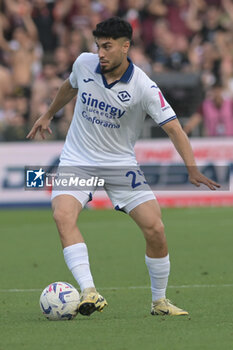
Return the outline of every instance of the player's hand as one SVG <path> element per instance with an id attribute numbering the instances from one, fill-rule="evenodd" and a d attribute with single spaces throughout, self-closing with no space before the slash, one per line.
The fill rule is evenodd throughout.
<path id="1" fill-rule="evenodd" d="M 198 171 L 192 172 L 194 173 L 189 174 L 189 181 L 197 187 L 200 187 L 201 183 L 202 184 L 206 185 L 209 189 L 214 190 L 216 190 L 216 188 L 220 188 L 221 186 L 221 185 L 212 180 L 208 178 Z"/>
<path id="2" fill-rule="evenodd" d="M 45 140 L 45 132 L 47 132 L 50 134 L 52 134 L 52 131 L 49 126 L 51 121 L 46 115 L 43 115 L 36 121 L 31 130 L 26 137 L 28 139 L 34 139 L 37 133 L 39 132 L 43 140 L 44 138 Z"/>

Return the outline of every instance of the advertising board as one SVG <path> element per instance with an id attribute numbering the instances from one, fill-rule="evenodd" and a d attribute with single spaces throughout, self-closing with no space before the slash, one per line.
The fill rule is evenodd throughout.
<path id="1" fill-rule="evenodd" d="M 228 138 L 192 139 L 191 142 L 197 163 L 205 174 L 221 184 L 221 190 L 211 191 L 203 186 L 197 188 L 189 184 L 186 170 L 179 155 L 172 144 L 168 139 L 148 140 L 140 140 L 136 145 L 135 150 L 137 159 L 146 177 L 150 179 L 150 183 L 161 206 L 193 206 L 212 205 L 216 206 L 233 205 L 233 186 L 232 182 L 233 174 L 233 140 Z M 20 143 L 0 143 L 0 207 L 25 206 L 50 206 L 50 195 L 51 189 L 46 189 L 42 191 L 34 190 L 29 191 L 25 190 L 25 167 L 34 166 L 56 166 L 59 160 L 59 156 L 64 142 L 24 142 Z M 97 191 L 93 199 L 89 204 L 90 207 L 98 208 L 103 207 L 112 207 L 111 203 L 104 191 Z"/>

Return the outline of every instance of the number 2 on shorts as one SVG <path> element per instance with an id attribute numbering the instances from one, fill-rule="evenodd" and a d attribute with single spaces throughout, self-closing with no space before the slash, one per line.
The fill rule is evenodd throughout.
<path id="1" fill-rule="evenodd" d="M 142 181 L 137 181 L 137 175 L 145 177 L 144 176 L 143 174 L 140 170 L 134 171 L 131 170 L 127 172 L 125 176 L 127 177 L 132 176 L 131 186 L 133 189 L 143 184 L 147 184 L 147 182 L 145 180 L 141 182 Z"/>

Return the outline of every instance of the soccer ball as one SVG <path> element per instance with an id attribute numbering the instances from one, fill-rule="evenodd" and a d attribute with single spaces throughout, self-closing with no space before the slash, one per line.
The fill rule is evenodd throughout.
<path id="1" fill-rule="evenodd" d="M 47 319 L 52 320 L 70 320 L 74 318 L 77 314 L 77 308 L 80 301 L 80 297 L 79 293 L 71 284 L 64 282 L 54 282 L 47 286 L 43 291 L 40 297 L 40 302 L 39 300 L 41 310 Z"/>

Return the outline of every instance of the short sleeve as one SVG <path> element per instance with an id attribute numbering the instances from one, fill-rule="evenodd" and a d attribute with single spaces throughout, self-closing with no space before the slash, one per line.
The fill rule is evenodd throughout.
<path id="1" fill-rule="evenodd" d="M 151 86 L 146 87 L 144 94 L 144 108 L 146 112 L 157 124 L 161 126 L 174 119 L 176 119 L 176 115 L 174 111 L 168 102 L 167 102 L 158 86 L 154 83 L 152 83 Z"/>

